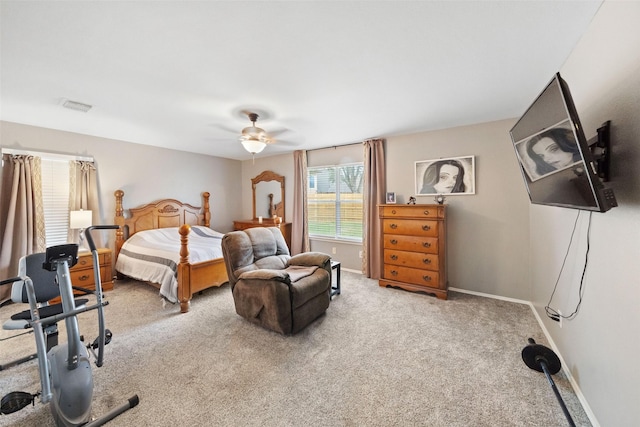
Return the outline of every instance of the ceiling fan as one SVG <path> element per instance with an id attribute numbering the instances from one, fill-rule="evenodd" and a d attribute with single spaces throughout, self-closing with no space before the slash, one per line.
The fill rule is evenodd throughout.
<path id="1" fill-rule="evenodd" d="M 243 128 L 239 139 L 245 149 L 246 150 L 253 155 L 261 152 L 266 146 L 268 144 L 275 142 L 273 139 L 268 136 L 265 130 L 256 126 L 256 122 L 260 116 L 256 113 L 252 112 L 246 112 L 247 116 L 253 125 Z"/>

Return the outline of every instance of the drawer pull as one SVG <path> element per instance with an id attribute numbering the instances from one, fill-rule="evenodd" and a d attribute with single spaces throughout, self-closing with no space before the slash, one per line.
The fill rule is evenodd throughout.
<path id="1" fill-rule="evenodd" d="M 424 281 L 430 282 L 432 280 L 431 276 L 425 275 L 423 276 L 423 280 L 426 280 Z"/>
<path id="2" fill-rule="evenodd" d="M 423 263 L 426 264 L 431 264 L 431 262 L 432 262 L 430 258 L 425 258 L 424 260 L 423 258 Z"/>
<path id="3" fill-rule="evenodd" d="M 89 261 L 85 259 L 81 259 L 78 263 L 82 266 L 88 265 Z"/>
<path id="4" fill-rule="evenodd" d="M 432 247 L 431 246 L 431 243 L 429 242 L 423 242 L 423 247 L 428 248 Z"/>
<path id="5" fill-rule="evenodd" d="M 395 255 L 391 255 L 390 258 L 395 261 L 396 260 L 398 259 L 398 256 L 394 254 Z"/>
<path id="6" fill-rule="evenodd" d="M 396 214 L 396 210 L 395 209 L 390 212 L 395 215 Z"/>
<path id="7" fill-rule="evenodd" d="M 395 224 L 390 224 L 390 228 L 395 230 L 398 227 L 397 224 L 393 223 Z"/>
<path id="8" fill-rule="evenodd" d="M 390 240 L 390 243 L 394 245 L 395 245 L 399 242 L 395 239 L 391 239 L 393 240 Z"/>
<path id="9" fill-rule="evenodd" d="M 394 270 L 391 270 L 391 274 L 392 276 L 396 276 L 398 275 L 398 271 Z"/>
<path id="10" fill-rule="evenodd" d="M 431 228 L 431 226 L 429 225 L 423 225 L 422 228 L 424 231 L 429 231 Z"/>
<path id="11" fill-rule="evenodd" d="M 428 216 L 429 215 L 429 211 L 427 210 L 425 210 L 424 213 L 424 215 Z"/>
<path id="12" fill-rule="evenodd" d="M 83 281 L 90 279 L 91 276 L 87 275 L 83 275 L 78 277 L 78 280 Z"/>

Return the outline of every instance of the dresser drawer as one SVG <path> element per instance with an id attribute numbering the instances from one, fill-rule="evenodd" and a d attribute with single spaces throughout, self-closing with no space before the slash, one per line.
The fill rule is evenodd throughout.
<path id="1" fill-rule="evenodd" d="M 95 282 L 92 268 L 79 271 L 71 271 L 70 274 L 71 280 L 73 285 L 85 288 L 89 288 L 94 289 L 95 287 Z"/>
<path id="2" fill-rule="evenodd" d="M 403 282 L 430 287 L 437 288 L 440 286 L 439 278 L 439 274 L 437 271 L 433 271 L 385 264 L 384 269 L 384 278 L 386 279 Z"/>
<path id="3" fill-rule="evenodd" d="M 383 219 L 383 233 L 388 234 L 394 234 L 414 236 L 421 236 L 438 237 L 438 221 L 422 220 L 394 219 Z"/>
<path id="4" fill-rule="evenodd" d="M 381 207 L 381 216 L 386 217 L 411 218 L 420 218 L 435 219 L 444 217 L 444 206 L 439 206 L 427 205 L 423 206 L 417 205 L 409 206 L 405 205 L 399 206 L 390 206 L 386 205 Z"/>
<path id="5" fill-rule="evenodd" d="M 93 257 L 91 253 L 82 253 L 82 256 L 78 256 L 77 262 L 75 266 L 71 268 L 71 273 L 75 270 L 86 269 L 86 268 L 91 269 L 93 265 Z M 98 253 L 99 264 L 101 265 L 107 263 L 107 257 L 109 257 L 109 263 L 110 261 L 110 253 Z"/>
<path id="6" fill-rule="evenodd" d="M 383 245 L 384 249 L 390 249 L 423 253 L 438 253 L 439 240 L 435 237 L 420 237 L 385 234 L 383 237 Z"/>
<path id="7" fill-rule="evenodd" d="M 384 263 L 387 264 L 438 271 L 439 269 L 439 259 L 437 254 L 423 254 L 421 253 L 384 249 Z"/>

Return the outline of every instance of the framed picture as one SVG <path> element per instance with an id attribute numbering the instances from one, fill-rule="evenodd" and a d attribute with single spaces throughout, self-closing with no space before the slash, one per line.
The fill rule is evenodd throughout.
<path id="1" fill-rule="evenodd" d="M 396 204 L 396 196 L 395 192 L 387 192 L 386 195 L 386 203 L 389 204 Z"/>
<path id="2" fill-rule="evenodd" d="M 440 194 L 445 195 L 468 195 L 475 194 L 475 156 L 465 156 L 463 157 L 441 158 L 440 159 L 417 161 L 415 163 L 415 187 L 417 196 L 432 196 Z"/>

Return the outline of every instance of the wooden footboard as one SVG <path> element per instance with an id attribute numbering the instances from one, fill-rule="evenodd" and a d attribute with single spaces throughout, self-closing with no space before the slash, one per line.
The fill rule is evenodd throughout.
<path id="1" fill-rule="evenodd" d="M 228 279 L 223 258 L 219 258 L 192 264 L 189 263 L 188 237 L 191 230 L 191 225 L 199 225 L 210 226 L 209 193 L 203 192 L 203 207 L 201 208 L 182 203 L 173 199 L 166 199 L 136 208 L 130 209 L 130 218 L 124 218 L 123 199 L 124 193 L 121 189 L 114 192 L 116 200 L 115 223 L 121 227 L 116 233 L 116 259 L 125 240 L 137 232 L 144 230 L 169 227 L 179 227 L 180 239 L 180 259 L 177 270 L 177 277 L 178 285 L 177 294 L 181 312 L 185 313 L 189 311 L 190 303 L 193 295 L 206 289 L 223 285 Z"/>
<path id="2" fill-rule="evenodd" d="M 191 227 L 186 224 L 181 226 L 179 230 L 181 243 L 180 256 L 180 262 L 178 266 L 178 299 L 180 303 L 181 312 L 185 313 L 189 311 L 191 298 L 194 294 L 214 286 L 220 286 L 229 281 L 228 278 L 223 258 L 219 258 L 212 260 L 189 264 L 188 237 Z"/>

